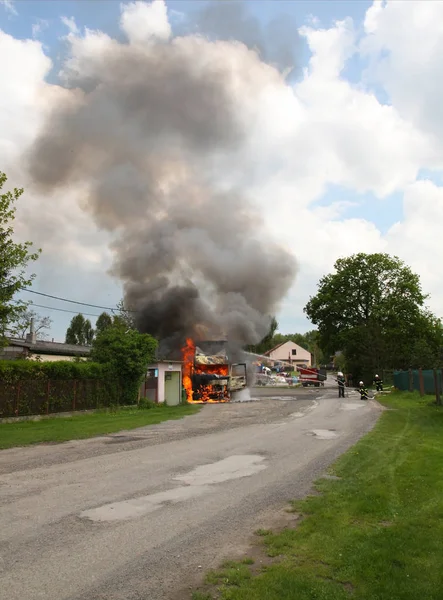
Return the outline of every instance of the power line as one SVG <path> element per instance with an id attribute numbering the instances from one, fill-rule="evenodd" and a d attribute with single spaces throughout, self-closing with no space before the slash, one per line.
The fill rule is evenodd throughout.
<path id="1" fill-rule="evenodd" d="M 112 311 L 116 310 L 116 307 L 108 307 L 97 305 L 87 303 L 68 299 L 40 292 L 26 288 L 20 288 L 24 291 L 42 296 L 49 298 L 71 303 L 79 305 L 91 307 L 99 309 Z M 124 309 L 120 312 L 134 313 L 138 311 L 134 311 Z"/>
<path id="2" fill-rule="evenodd" d="M 36 304 L 33 302 L 31 302 L 31 306 L 35 307 L 44 308 L 44 309 L 57 311 L 74 314 L 78 314 L 77 311 L 73 311 L 65 309 L 46 306 L 38 304 Z M 81 313 L 86 316 L 98 317 L 101 315 L 86 313 Z"/>

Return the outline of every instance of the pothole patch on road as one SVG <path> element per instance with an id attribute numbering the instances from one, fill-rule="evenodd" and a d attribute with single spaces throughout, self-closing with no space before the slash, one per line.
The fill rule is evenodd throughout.
<path id="1" fill-rule="evenodd" d="M 258 455 L 234 455 L 213 463 L 200 466 L 182 475 L 175 476 L 174 481 L 182 482 L 183 485 L 162 492 L 122 501 L 107 504 L 81 512 L 79 517 L 98 522 L 106 522 L 119 521 L 137 518 L 164 507 L 186 501 L 203 495 L 211 490 L 211 485 L 250 476 L 267 468 L 265 456 Z"/>
<path id="2" fill-rule="evenodd" d="M 327 440 L 333 439 L 338 437 L 338 433 L 334 430 L 326 429 L 315 429 L 317 430 L 312 430 L 308 432 L 308 435 L 312 435 L 318 439 Z"/>
<path id="3" fill-rule="evenodd" d="M 188 485 L 205 485 L 219 483 L 252 475 L 266 468 L 266 466 L 263 462 L 265 458 L 259 455 L 235 455 L 210 464 L 200 466 L 187 473 L 173 478 L 177 481 L 180 481 Z"/>
<path id="4" fill-rule="evenodd" d="M 186 487 L 180 487 L 154 494 L 124 501 L 107 504 L 99 507 L 81 512 L 79 517 L 84 518 L 97 522 L 108 522 L 125 520 L 143 516 L 160 508 L 166 505 L 176 504 L 199 496 L 205 493 L 208 488 L 204 486 L 191 486 Z"/>

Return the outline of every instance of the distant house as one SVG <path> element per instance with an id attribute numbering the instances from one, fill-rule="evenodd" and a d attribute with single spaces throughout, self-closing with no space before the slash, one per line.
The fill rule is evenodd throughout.
<path id="1" fill-rule="evenodd" d="M 274 361 L 279 361 L 289 363 L 295 367 L 307 367 L 312 365 L 313 360 L 313 356 L 311 353 L 292 341 L 287 341 L 280 344 L 263 354 Z"/>
<path id="2" fill-rule="evenodd" d="M 21 359 L 25 358 L 33 360 L 50 361 L 71 360 L 79 358 L 88 358 L 91 348 L 88 346 L 84 346 L 32 339 L 30 334 L 25 338 L 10 338 L 8 345 L 0 350 L 0 360 L 17 359 Z"/>

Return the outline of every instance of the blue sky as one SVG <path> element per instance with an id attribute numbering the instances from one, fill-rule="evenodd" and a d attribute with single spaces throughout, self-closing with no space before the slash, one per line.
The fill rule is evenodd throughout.
<path id="1" fill-rule="evenodd" d="M 50 83 L 57 83 L 57 72 L 67 50 L 66 43 L 62 38 L 69 32 L 61 17 L 73 18 L 80 30 L 84 28 L 100 30 L 117 39 L 122 40 L 122 33 L 119 27 L 120 2 L 105 0 L 90 1 L 86 0 L 21 0 L 13 3 L 15 13 L 0 3 L 0 29 L 19 39 L 29 39 L 33 37 L 41 42 L 46 53 L 54 63 L 49 78 Z M 350 17 L 357 32 L 361 31 L 365 14 L 372 3 L 368 1 L 346 1 L 322 0 L 310 1 L 250 0 L 244 4 L 250 16 L 258 20 L 263 30 L 276 19 L 283 16 L 294 28 L 293 44 L 297 60 L 297 69 L 291 78 L 293 82 L 299 77 L 311 57 L 306 41 L 297 35 L 296 28 L 315 22 L 316 27 L 329 28 L 337 21 Z M 373 223 L 384 236 L 393 225 L 403 219 L 403 192 L 396 192 L 381 200 L 371 193 L 359 193 L 352 189 L 330 184 L 323 195 L 312 203 L 312 208 L 329 206 L 335 203 L 346 203 L 336 219 L 341 221 L 347 219 L 363 219 Z M 74 292 L 69 283 L 69 275 L 65 274 L 61 265 L 58 274 L 43 273 L 33 287 L 37 290 L 102 305 L 114 305 L 121 295 L 118 283 L 109 278 L 105 284 L 94 282 L 94 273 L 84 274 L 83 287 L 87 285 L 87 290 Z M 170 21 L 175 34 L 192 25 L 195 14 L 210 3 L 202 1 L 167 0 Z M 341 77 L 351 83 L 362 86 L 362 75 L 367 65 L 356 53 L 347 63 Z M 302 315 L 296 316 L 286 314 L 282 316 L 281 322 L 285 331 L 310 329 L 310 325 Z M 71 315 L 53 312 L 51 316 L 55 322 L 53 334 L 58 340 L 62 338 Z M 443 185 L 442 173 L 422 169 L 416 179 L 430 179 L 438 185 Z M 371 90 L 380 102 L 388 104 L 389 99 L 384 89 L 375 87 Z M 75 311 L 76 307 L 36 298 L 36 302 L 50 306 L 58 306 Z"/>

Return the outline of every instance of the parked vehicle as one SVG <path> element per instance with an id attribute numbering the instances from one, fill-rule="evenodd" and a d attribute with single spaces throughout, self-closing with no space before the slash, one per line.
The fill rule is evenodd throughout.
<path id="1" fill-rule="evenodd" d="M 312 385 L 316 387 L 324 386 L 324 383 L 327 378 L 326 369 L 310 368 L 304 368 L 299 368 L 300 377 L 300 381 L 303 387 L 308 387 L 306 386 Z"/>

